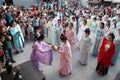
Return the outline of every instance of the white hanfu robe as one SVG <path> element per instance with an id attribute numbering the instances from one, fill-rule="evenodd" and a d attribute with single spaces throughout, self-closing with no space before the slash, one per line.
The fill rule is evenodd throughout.
<path id="1" fill-rule="evenodd" d="M 86 65 L 88 61 L 88 55 L 90 51 L 92 44 L 91 38 L 89 36 L 87 37 L 84 36 L 81 41 L 80 52 L 80 62 L 81 64 Z"/>

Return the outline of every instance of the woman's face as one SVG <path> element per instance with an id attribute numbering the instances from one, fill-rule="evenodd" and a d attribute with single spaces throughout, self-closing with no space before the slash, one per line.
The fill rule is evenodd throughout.
<path id="1" fill-rule="evenodd" d="M 10 8 L 9 7 L 8 12 L 10 12 Z"/>
<path id="2" fill-rule="evenodd" d="M 2 34 L 5 35 L 6 35 L 6 29 L 4 28 L 2 28 L 1 31 Z"/>
<path id="3" fill-rule="evenodd" d="M 88 36 L 89 35 L 86 31 L 85 34 L 85 36 Z"/>
<path id="4" fill-rule="evenodd" d="M 114 25 L 116 22 L 117 21 L 113 21 Z"/>
<path id="5" fill-rule="evenodd" d="M 70 24 L 70 29 L 72 29 L 73 28 Z"/>
<path id="6" fill-rule="evenodd" d="M 102 29 L 102 25 L 101 22 L 99 27 L 101 28 L 99 29 Z"/>
<path id="7" fill-rule="evenodd" d="M 108 37 L 108 41 L 113 42 L 113 38 L 109 35 Z"/>
<path id="8" fill-rule="evenodd" d="M 54 20 L 52 19 L 54 18 L 50 18 L 50 21 Z"/>
<path id="9" fill-rule="evenodd" d="M 13 27 L 17 26 L 16 25 L 16 22 L 13 22 Z"/>
<path id="10" fill-rule="evenodd" d="M 58 21 L 58 25 L 60 25 L 60 23 L 62 22 Z"/>

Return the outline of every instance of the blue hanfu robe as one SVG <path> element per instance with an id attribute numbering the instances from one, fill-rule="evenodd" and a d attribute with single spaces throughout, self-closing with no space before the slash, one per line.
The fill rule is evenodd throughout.
<path id="1" fill-rule="evenodd" d="M 116 52 L 112 60 L 112 63 L 110 64 L 115 65 L 119 56 L 120 50 L 120 35 L 116 38 L 115 43 L 116 41 Z"/>
<path id="2" fill-rule="evenodd" d="M 62 25 L 58 26 L 57 24 L 55 27 L 55 43 L 58 47 L 59 46 L 61 45 L 60 36 L 62 32 Z"/>
<path id="3" fill-rule="evenodd" d="M 95 44 L 94 45 L 93 52 L 93 56 L 98 56 L 99 51 L 99 47 L 101 43 L 101 41 L 104 36 L 105 35 L 104 30 L 99 30 L 101 29 L 97 30 L 96 35 Z"/>
<path id="4" fill-rule="evenodd" d="M 18 49 L 23 47 L 23 43 L 22 39 L 20 26 L 18 24 L 14 27 L 11 27 L 10 30 L 11 35 L 13 36 L 13 40 L 15 48 Z"/>

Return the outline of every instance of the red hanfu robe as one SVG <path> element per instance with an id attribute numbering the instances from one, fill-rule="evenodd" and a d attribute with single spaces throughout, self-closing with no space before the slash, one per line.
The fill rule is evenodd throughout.
<path id="1" fill-rule="evenodd" d="M 108 42 L 109 41 L 105 38 L 104 37 L 102 44 L 100 48 L 100 50 L 98 58 L 98 65 L 101 61 L 102 64 L 103 62 L 104 68 L 108 68 L 111 63 L 113 57 L 115 53 L 116 47 L 115 43 L 113 43 L 111 44 L 109 49 L 107 50 L 109 51 L 105 51 L 105 46 Z"/>

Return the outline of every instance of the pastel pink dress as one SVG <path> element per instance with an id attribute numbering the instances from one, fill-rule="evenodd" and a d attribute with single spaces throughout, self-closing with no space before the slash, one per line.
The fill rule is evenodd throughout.
<path id="1" fill-rule="evenodd" d="M 67 41 L 66 43 L 61 45 L 59 51 L 60 56 L 60 60 L 59 73 L 60 74 L 64 76 L 66 76 L 70 74 L 72 70 L 71 59 L 72 55 L 71 52 L 71 48 L 69 42 Z"/>
<path id="2" fill-rule="evenodd" d="M 71 48 L 73 48 L 74 40 L 75 33 L 73 29 L 72 30 L 68 30 L 66 33 L 66 38 L 67 36 L 68 41 L 70 44 Z"/>

